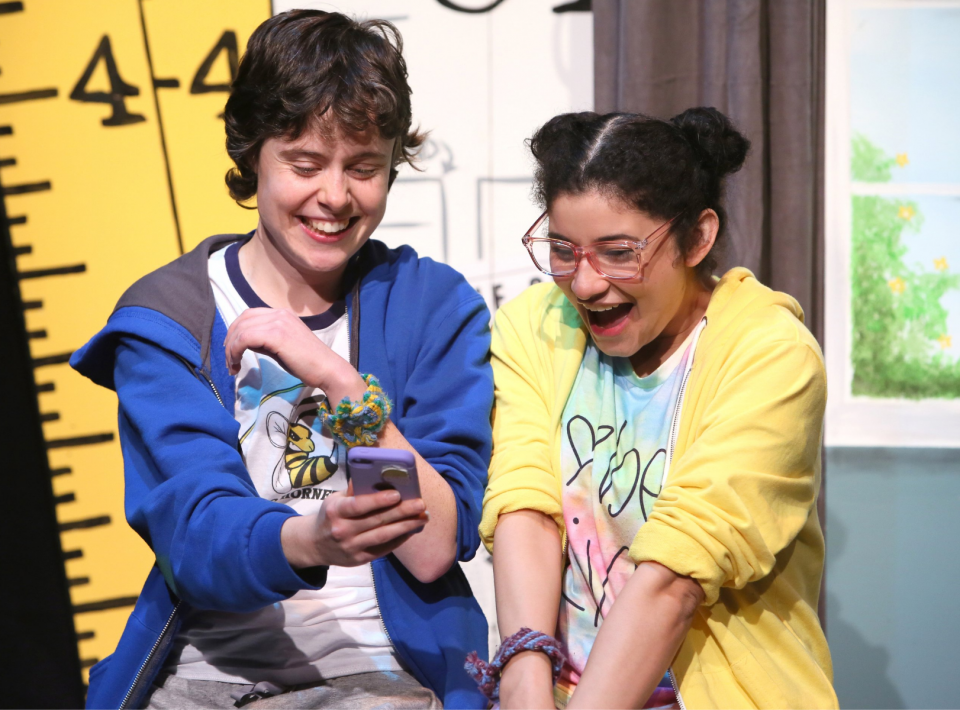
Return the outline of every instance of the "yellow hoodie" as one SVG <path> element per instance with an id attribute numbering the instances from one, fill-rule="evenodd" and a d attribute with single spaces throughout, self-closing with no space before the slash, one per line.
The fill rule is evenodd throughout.
<path id="1" fill-rule="evenodd" d="M 802 323 L 803 314 L 795 299 L 761 285 L 746 268 L 728 271 L 714 289 L 683 398 L 675 451 L 659 497 L 628 552 L 634 562 L 655 561 L 700 583 L 706 596 L 672 665 L 684 708 L 837 708 L 830 653 L 816 614 L 825 548 L 815 505 L 820 484 L 820 451 L 827 384 L 819 345 Z M 561 505 L 560 429 L 563 410 L 579 368 L 588 335 L 574 308 L 553 283 L 530 288 L 498 311 L 494 324 L 492 354 L 496 391 L 494 450 L 479 533 L 491 551 L 500 514 L 531 508 L 554 517 L 566 544 Z"/>

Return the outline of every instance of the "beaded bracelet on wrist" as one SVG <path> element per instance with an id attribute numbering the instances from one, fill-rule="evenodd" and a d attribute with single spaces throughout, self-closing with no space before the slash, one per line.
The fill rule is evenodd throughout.
<path id="1" fill-rule="evenodd" d="M 319 407 L 319 414 L 322 424 L 326 426 L 334 437 L 349 449 L 355 446 L 372 446 L 376 444 L 378 436 L 385 426 L 392 410 L 392 404 L 375 376 L 371 374 L 361 375 L 368 388 L 359 402 L 344 397 L 332 412 L 327 401 L 322 402 Z"/>

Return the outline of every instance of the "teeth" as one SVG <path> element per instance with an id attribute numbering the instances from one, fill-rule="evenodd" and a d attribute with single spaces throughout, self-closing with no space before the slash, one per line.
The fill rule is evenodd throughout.
<path id="1" fill-rule="evenodd" d="M 588 310 L 594 312 L 603 312 L 607 311 L 612 310 L 622 304 L 615 304 L 607 307 L 597 306 L 588 306 L 585 304 L 581 304 Z"/>
<path id="2" fill-rule="evenodd" d="M 308 227 L 318 232 L 329 233 L 335 233 L 345 230 L 349 225 L 349 220 L 338 222 L 317 221 L 305 218 L 302 219 Z"/>

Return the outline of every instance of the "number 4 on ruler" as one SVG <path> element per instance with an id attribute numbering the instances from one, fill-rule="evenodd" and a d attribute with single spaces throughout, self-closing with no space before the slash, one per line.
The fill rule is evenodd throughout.
<path id="1" fill-rule="evenodd" d="M 146 121 L 145 116 L 129 112 L 125 105 L 125 97 L 139 96 L 139 89 L 124 82 L 119 73 L 108 35 L 104 35 L 91 59 L 70 95 L 71 99 L 78 101 L 110 104 L 112 108 L 112 115 L 102 120 L 103 126 L 119 126 Z M 104 64 L 109 78 L 110 92 L 87 92 L 86 86 L 101 60 Z"/>

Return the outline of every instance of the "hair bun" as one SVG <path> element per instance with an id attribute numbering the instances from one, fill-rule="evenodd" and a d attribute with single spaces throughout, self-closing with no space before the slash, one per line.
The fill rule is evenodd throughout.
<path id="1" fill-rule="evenodd" d="M 698 153 L 705 165 L 715 171 L 718 178 L 737 171 L 742 167 L 750 146 L 750 141 L 736 129 L 728 117 L 713 107 L 698 107 L 689 109 L 671 119 L 671 123 L 677 127 Z"/>

